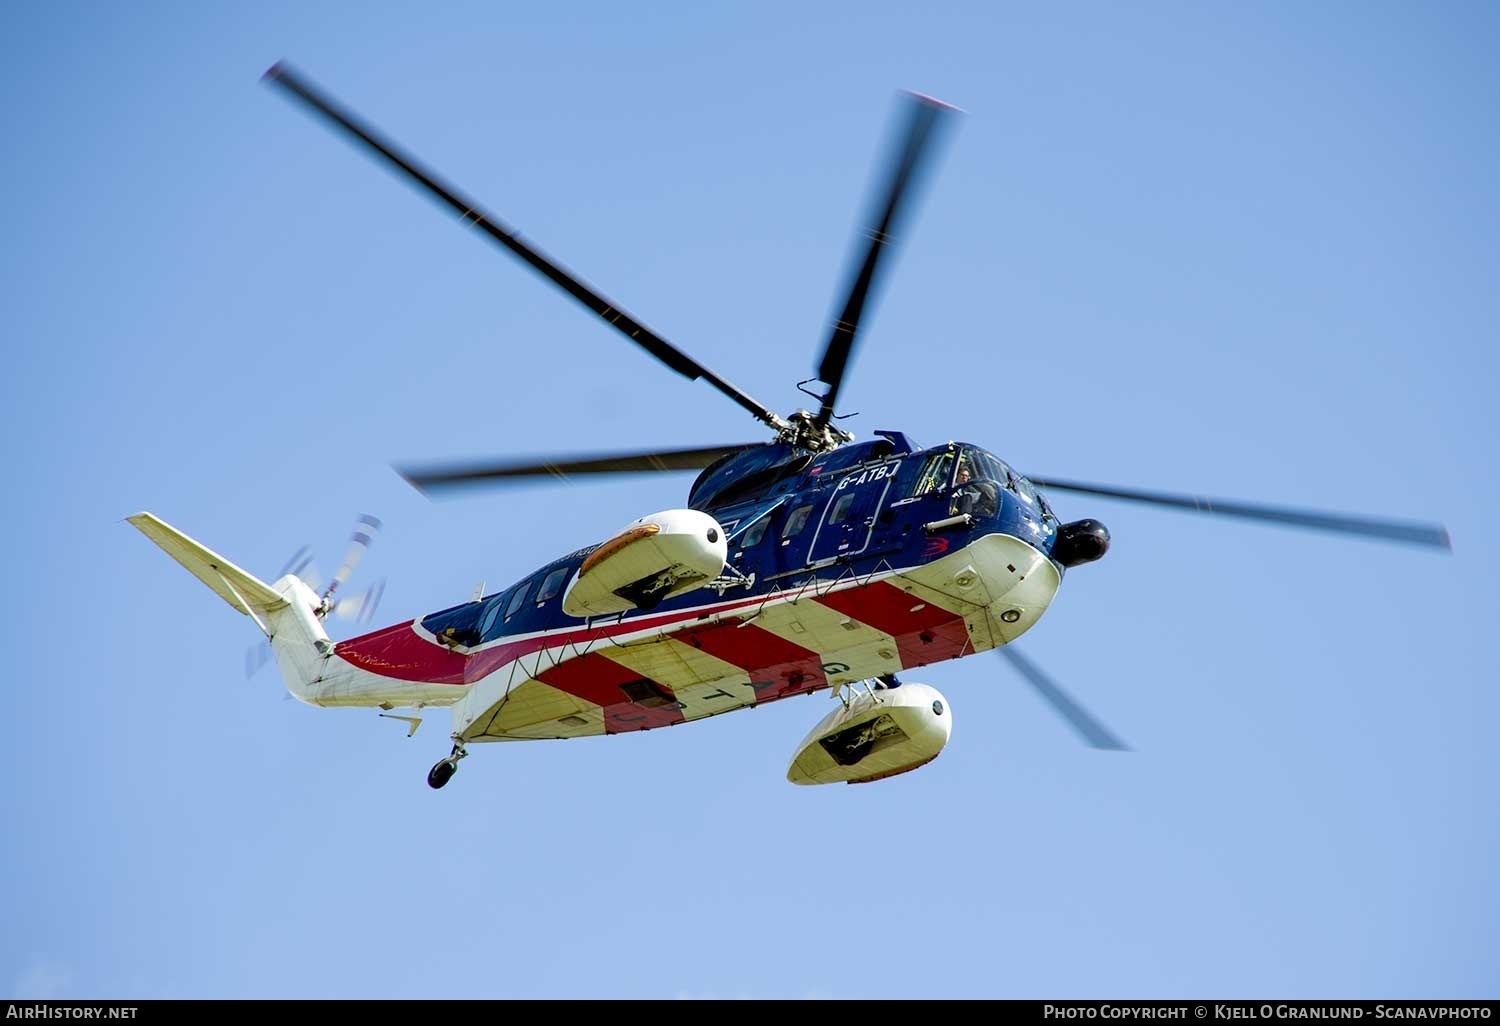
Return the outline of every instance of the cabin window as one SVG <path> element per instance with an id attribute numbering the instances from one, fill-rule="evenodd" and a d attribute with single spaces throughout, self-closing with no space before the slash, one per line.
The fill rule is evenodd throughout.
<path id="1" fill-rule="evenodd" d="M 749 526 L 740 540 L 741 548 L 749 548 L 759 544 L 767 532 L 771 518 L 768 513 Z"/>
<path id="2" fill-rule="evenodd" d="M 501 609 L 502 598 L 498 596 L 491 600 L 481 622 L 479 632 L 481 639 L 487 639 Z"/>
<path id="3" fill-rule="evenodd" d="M 800 532 L 805 525 L 813 507 L 809 504 L 796 508 L 790 515 L 781 535 L 784 540 L 792 538 Z"/>
<path id="4" fill-rule="evenodd" d="M 828 525 L 836 525 L 844 522 L 847 517 L 850 508 L 853 504 L 855 497 L 855 492 L 851 489 L 838 499 L 834 504 L 827 519 Z"/>
<path id="5" fill-rule="evenodd" d="M 945 452 L 928 457 L 919 474 L 912 495 L 917 496 L 932 494 L 946 490 L 952 473 L 953 457 L 952 452 Z"/>
<path id="6" fill-rule="evenodd" d="M 516 588 L 506 608 L 504 619 L 508 622 L 521 607 L 532 582 L 528 580 Z"/>
<path id="7" fill-rule="evenodd" d="M 569 573 L 569 567 L 560 567 L 551 572 L 542 582 L 535 601 L 538 606 L 545 603 L 554 597 L 560 592 Z"/>

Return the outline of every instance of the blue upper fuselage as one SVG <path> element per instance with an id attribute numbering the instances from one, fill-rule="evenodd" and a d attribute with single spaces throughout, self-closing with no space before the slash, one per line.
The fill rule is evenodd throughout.
<path id="1" fill-rule="evenodd" d="M 713 515 L 729 539 L 726 575 L 754 579 L 751 585 L 734 584 L 725 596 L 743 597 L 797 588 L 815 576 L 823 579 L 910 567 L 934 560 L 986 534 L 1007 533 L 1050 555 L 1060 526 L 1047 504 L 1027 480 L 984 449 L 958 442 L 918 451 L 901 433 L 885 432 L 875 440 L 847 444 L 829 452 L 812 453 L 777 442 L 727 455 L 703 471 L 690 490 L 688 505 Z M 549 563 L 505 591 L 422 618 L 424 628 L 470 647 L 499 637 L 584 624 L 561 610 L 562 592 L 593 546 Z M 653 613 L 701 605 L 718 596 L 699 588 L 663 602 Z M 643 615 L 633 609 L 625 617 Z"/>

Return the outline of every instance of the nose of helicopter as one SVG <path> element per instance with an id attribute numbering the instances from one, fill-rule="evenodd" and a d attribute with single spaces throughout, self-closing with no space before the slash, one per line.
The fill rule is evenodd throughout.
<path id="1" fill-rule="evenodd" d="M 1011 533 L 996 531 L 973 539 L 969 543 L 905 574 L 915 596 L 964 615 L 970 643 L 982 651 L 1006 643 L 1023 635 L 1042 617 L 1058 590 L 1062 576 L 1057 564 L 1039 547 Z"/>

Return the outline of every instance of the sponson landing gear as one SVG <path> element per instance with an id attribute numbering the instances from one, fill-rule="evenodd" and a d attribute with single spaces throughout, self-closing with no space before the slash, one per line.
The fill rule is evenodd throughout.
<path id="1" fill-rule="evenodd" d="M 447 784 L 456 772 L 459 761 L 467 756 L 466 748 L 461 741 L 455 740 L 452 751 L 449 757 L 436 763 L 430 770 L 427 776 L 427 784 L 434 789 L 440 789 Z"/>

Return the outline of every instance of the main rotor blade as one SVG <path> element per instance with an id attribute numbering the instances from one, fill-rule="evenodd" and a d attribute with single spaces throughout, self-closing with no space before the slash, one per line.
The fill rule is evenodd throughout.
<path id="1" fill-rule="evenodd" d="M 283 62 L 276 63 L 262 78 L 283 88 L 393 165 L 433 196 L 457 212 L 460 219 L 505 247 L 634 342 L 673 370 L 693 380 L 704 379 L 764 423 L 779 430 L 785 425 L 773 412 L 666 341 L 545 254 L 521 240 L 518 231 L 480 208 L 478 204 L 441 180 L 349 112 L 328 99 Z"/>
<path id="2" fill-rule="evenodd" d="M 574 475 L 674 471 L 704 468 L 722 457 L 763 443 L 637 453 L 601 454 L 543 461 L 470 463 L 396 468 L 401 475 L 418 490 L 429 493 L 460 486 L 501 482 L 506 479 L 519 479 L 549 476 L 563 481 Z"/>
<path id="3" fill-rule="evenodd" d="M 1124 743 L 1078 704 L 1030 660 L 1024 656 L 1010 643 L 998 649 L 1036 690 L 1042 698 L 1072 726 L 1087 744 L 1097 749 L 1123 751 L 1131 750 Z"/>
<path id="4" fill-rule="evenodd" d="M 923 168 L 933 131 L 941 116 L 957 109 L 929 97 L 909 92 L 910 118 L 902 147 L 890 167 L 889 179 L 883 193 L 885 200 L 883 208 L 872 208 L 872 226 L 866 230 L 868 241 L 863 260 L 851 283 L 846 303 L 835 324 L 818 367 L 818 378 L 829 386 L 816 420 L 825 426 L 831 419 L 858 331 L 865 304 L 875 283 L 881 259 L 899 226 L 904 200 Z"/>
<path id="5" fill-rule="evenodd" d="M 1447 529 L 1441 525 L 1372 518 L 1345 514 L 1283 508 L 1191 495 L 1177 495 L 1033 477 L 1032 483 L 1041 488 L 1083 493 L 1193 511 L 1361 536 L 1451 550 L 1451 542 Z"/>

